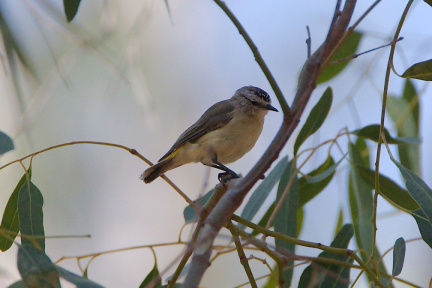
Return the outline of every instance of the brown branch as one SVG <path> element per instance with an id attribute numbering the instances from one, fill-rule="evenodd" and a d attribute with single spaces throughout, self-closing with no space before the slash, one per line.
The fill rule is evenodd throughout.
<path id="1" fill-rule="evenodd" d="M 255 183 L 261 178 L 271 165 L 278 157 L 280 152 L 287 142 L 299 122 L 300 117 L 303 113 L 305 108 L 316 85 L 317 80 L 322 68 L 328 61 L 333 52 L 337 48 L 347 29 L 355 6 L 356 0 L 347 0 L 342 11 L 339 11 L 340 1 L 338 1 L 331 26 L 327 38 L 323 44 L 306 62 L 302 71 L 298 89 L 292 107 L 292 113 L 289 115 L 285 114 L 282 124 L 276 136 L 266 151 L 250 172 L 244 178 L 236 179 L 234 187 L 230 188 L 217 204 L 205 221 L 198 237 L 191 263 L 190 269 L 182 287 L 187 288 L 194 288 L 198 287 L 203 275 L 209 264 L 209 260 L 212 250 L 212 245 L 216 236 L 242 202 L 244 198 Z"/>

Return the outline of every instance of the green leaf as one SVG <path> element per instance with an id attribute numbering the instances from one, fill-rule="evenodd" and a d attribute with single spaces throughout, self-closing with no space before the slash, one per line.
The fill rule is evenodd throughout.
<path id="1" fill-rule="evenodd" d="M 18 280 L 20 281 L 15 282 L 9 286 L 7 287 L 10 288 L 26 288 L 26 287 L 23 281 L 22 280 Z"/>
<path id="2" fill-rule="evenodd" d="M 297 216 L 299 192 L 297 176 L 294 173 L 294 168 L 293 161 L 290 161 L 283 174 L 279 183 L 277 194 L 276 203 L 282 202 L 281 208 L 279 210 L 276 214 L 274 225 L 274 231 L 293 237 L 297 237 Z M 281 254 L 289 256 L 294 254 L 295 250 L 295 245 L 291 243 L 276 238 L 275 241 L 276 250 Z M 293 271 L 292 269 L 284 269 L 283 274 L 284 279 L 283 283 L 284 283 L 283 287 L 290 287 L 292 279 Z M 292 177 L 294 177 L 289 188 L 287 196 L 283 200 L 281 198 L 289 183 Z M 294 264 L 294 260 L 288 260 L 286 265 L 290 266 Z M 279 269 L 283 269 L 283 267 L 279 267 Z"/>
<path id="3" fill-rule="evenodd" d="M 278 287 L 277 277 L 277 273 L 275 273 L 277 267 L 273 267 L 273 273 L 271 273 L 267 280 L 267 281 L 262 288 L 274 288 Z"/>
<path id="4" fill-rule="evenodd" d="M 361 39 L 363 34 L 359 32 L 355 32 L 349 36 L 338 48 L 333 54 L 328 63 L 330 63 L 350 56 L 355 54 L 358 48 Z M 339 74 L 348 64 L 352 59 L 346 61 L 324 67 L 321 74 L 317 81 L 317 85 L 328 81 Z"/>
<path id="5" fill-rule="evenodd" d="M 359 137 L 362 137 L 373 141 L 378 142 L 380 131 L 380 125 L 376 124 L 372 125 L 370 125 L 363 128 L 351 132 Z M 390 136 L 390 135 L 386 128 L 384 128 L 384 134 L 386 138 L 388 144 L 417 144 L 421 143 L 420 139 L 413 137 L 394 137 Z"/>
<path id="6" fill-rule="evenodd" d="M 61 277 L 71 283 L 75 284 L 77 288 L 103 288 L 103 286 L 92 281 L 86 278 L 84 278 L 65 269 L 59 266 L 56 266 L 57 269 Z"/>
<path id="7" fill-rule="evenodd" d="M 404 239 L 401 237 L 396 240 L 393 251 L 393 263 L 392 276 L 398 276 L 401 272 L 403 267 L 405 256 L 406 249 L 406 245 Z"/>
<path id="8" fill-rule="evenodd" d="M 349 199 L 351 211 L 351 214 L 354 226 L 356 241 L 359 248 L 364 250 L 369 255 L 371 255 L 373 247 L 372 248 L 373 240 L 373 226 L 371 221 L 373 214 L 373 205 L 372 190 L 361 177 L 358 167 L 363 165 L 363 159 L 358 149 L 354 144 L 350 143 L 349 146 L 349 154 L 352 164 L 349 176 Z"/>
<path id="9" fill-rule="evenodd" d="M 338 217 L 336 225 L 335 233 L 334 235 L 336 236 L 338 231 L 341 229 L 344 222 L 344 219 L 343 210 L 341 207 L 339 210 Z"/>
<path id="10" fill-rule="evenodd" d="M 419 126 L 420 107 L 419 96 L 411 80 L 407 79 L 406 79 L 405 83 L 402 97 L 404 98 L 409 105 L 411 114 L 413 115 L 414 120 L 416 124 L 416 135 L 413 136 L 418 136 Z"/>
<path id="11" fill-rule="evenodd" d="M 316 183 L 320 182 L 324 179 L 330 176 L 330 175 L 334 175 L 334 173 L 336 169 L 342 161 L 348 154 L 347 152 L 339 161 L 328 168 L 316 176 L 308 177 L 305 179 L 310 183 Z"/>
<path id="12" fill-rule="evenodd" d="M 72 21 L 76 14 L 78 10 L 81 0 L 63 0 L 64 7 L 64 11 L 68 22 Z"/>
<path id="13" fill-rule="evenodd" d="M 157 266 L 157 264 L 156 261 L 153 268 L 150 272 L 145 278 L 141 284 L 140 284 L 139 288 L 153 287 L 157 287 L 161 286 L 161 279 Z M 150 286 L 148 285 L 153 284 Z"/>
<path id="14" fill-rule="evenodd" d="M 419 209 L 415 211 L 412 215 L 416 221 L 423 240 L 426 243 L 432 248 L 432 221 L 429 220 L 421 209 Z"/>
<path id="15" fill-rule="evenodd" d="M 310 113 L 304 125 L 300 131 L 298 136 L 294 145 L 294 154 L 297 154 L 299 147 L 303 144 L 306 139 L 317 131 L 321 126 L 327 116 L 332 104 L 332 88 L 328 87 L 318 102 L 313 108 Z"/>
<path id="16" fill-rule="evenodd" d="M 32 245 L 44 251 L 45 249 L 44 229 L 43 222 L 43 213 L 42 209 L 43 203 L 43 196 L 37 187 L 30 181 L 26 181 L 24 185 L 20 189 L 18 199 L 18 211 L 22 245 Z"/>
<path id="17" fill-rule="evenodd" d="M 350 267 L 341 266 L 334 264 L 326 264 L 317 262 L 315 263 L 311 263 L 303 272 L 300 279 L 298 287 L 300 288 L 319 287 L 327 287 L 348 288 L 350 284 L 349 277 Z M 345 224 L 339 231 L 336 236 L 331 245 L 331 247 L 346 249 L 354 233 L 352 224 Z M 353 262 L 353 259 L 347 255 L 341 254 L 336 254 L 328 252 L 323 252 L 317 257 L 319 258 L 332 259 L 350 264 Z"/>
<path id="18" fill-rule="evenodd" d="M 182 285 L 184 284 L 180 283 L 176 283 L 171 287 L 176 288 L 181 288 L 183 287 Z M 168 284 L 165 285 L 161 286 L 159 287 L 161 288 L 168 288 Z"/>
<path id="19" fill-rule="evenodd" d="M 402 188 L 392 180 L 383 175 L 379 174 L 380 194 L 390 201 L 391 204 L 395 204 L 408 210 L 412 211 L 418 209 L 419 207 L 418 203 L 411 197 L 408 191 Z M 369 186 L 370 188 L 375 189 L 375 171 L 365 167 L 359 166 L 357 168 L 360 176 Z"/>
<path id="20" fill-rule="evenodd" d="M 264 203 L 273 188 L 280 179 L 284 172 L 288 164 L 288 156 L 284 156 L 279 162 L 253 193 L 249 199 L 242 212 L 241 217 L 247 220 L 252 220 L 253 218 Z M 245 227 L 242 224 L 241 227 Z"/>
<path id="21" fill-rule="evenodd" d="M 335 165 L 333 158 L 329 155 L 325 162 L 322 164 L 315 170 L 309 173 L 307 177 L 301 177 L 299 180 L 299 205 L 300 207 L 304 205 L 309 201 L 319 194 L 330 182 L 334 174 L 334 171 L 318 182 L 311 183 L 306 179 L 310 177 L 314 177 L 324 174 L 322 173 L 328 170 Z"/>
<path id="22" fill-rule="evenodd" d="M 428 60 L 426 61 L 420 62 L 413 65 L 405 71 L 402 75 L 402 77 L 407 78 L 412 78 L 421 80 L 430 81 L 432 80 L 432 60 Z"/>
<path id="23" fill-rule="evenodd" d="M 185 223 L 190 223 L 197 222 L 199 219 L 199 215 L 197 215 L 195 210 L 192 206 L 188 205 L 184 210 L 183 212 L 185 221 Z M 212 195 L 214 191 L 214 189 L 212 189 L 203 196 L 196 200 L 195 202 L 197 205 L 202 207 L 210 198 Z"/>
<path id="24" fill-rule="evenodd" d="M 17 185 L 11 195 L 6 205 L 2 220 L 0 227 L 0 250 L 4 252 L 10 248 L 19 231 L 18 201 L 19 193 L 25 182 L 27 181 L 26 174 L 24 174 L 19 181 Z M 27 172 L 31 179 L 31 166 Z"/>
<path id="25" fill-rule="evenodd" d="M 18 259 L 17 261 L 18 269 L 25 285 L 28 288 L 33 288 L 48 287 L 53 288 L 60 287 L 59 274 L 57 270 L 55 265 L 51 262 L 50 258 L 41 250 L 31 245 L 20 245 L 18 252 Z"/>
<path id="26" fill-rule="evenodd" d="M 0 155 L 2 155 L 9 151 L 13 150 L 14 148 L 13 140 L 6 134 L 4 132 L 0 131 Z"/>

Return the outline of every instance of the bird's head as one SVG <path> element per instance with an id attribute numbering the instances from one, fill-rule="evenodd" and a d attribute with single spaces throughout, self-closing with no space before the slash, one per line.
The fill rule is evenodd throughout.
<path id="1" fill-rule="evenodd" d="M 232 99 L 237 99 L 249 106 L 250 104 L 254 108 L 259 110 L 263 109 L 278 112 L 276 108 L 271 105 L 271 100 L 269 94 L 263 90 L 257 87 L 251 86 L 246 86 L 237 90 Z"/>

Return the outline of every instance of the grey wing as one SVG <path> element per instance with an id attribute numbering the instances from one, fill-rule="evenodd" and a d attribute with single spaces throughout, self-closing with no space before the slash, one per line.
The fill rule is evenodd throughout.
<path id="1" fill-rule="evenodd" d="M 217 103 L 210 107 L 201 117 L 198 121 L 181 134 L 177 140 L 170 149 L 159 161 L 161 161 L 167 157 L 177 149 L 186 143 L 193 142 L 202 136 L 208 133 L 224 126 L 233 118 L 234 105 L 228 102 L 230 100 L 226 100 Z"/>

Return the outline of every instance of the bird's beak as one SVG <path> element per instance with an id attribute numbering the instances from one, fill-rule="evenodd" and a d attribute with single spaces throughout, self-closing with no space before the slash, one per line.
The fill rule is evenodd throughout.
<path id="1" fill-rule="evenodd" d="M 264 108 L 268 110 L 275 111 L 275 112 L 279 112 L 276 108 L 269 104 L 267 104 Z"/>

